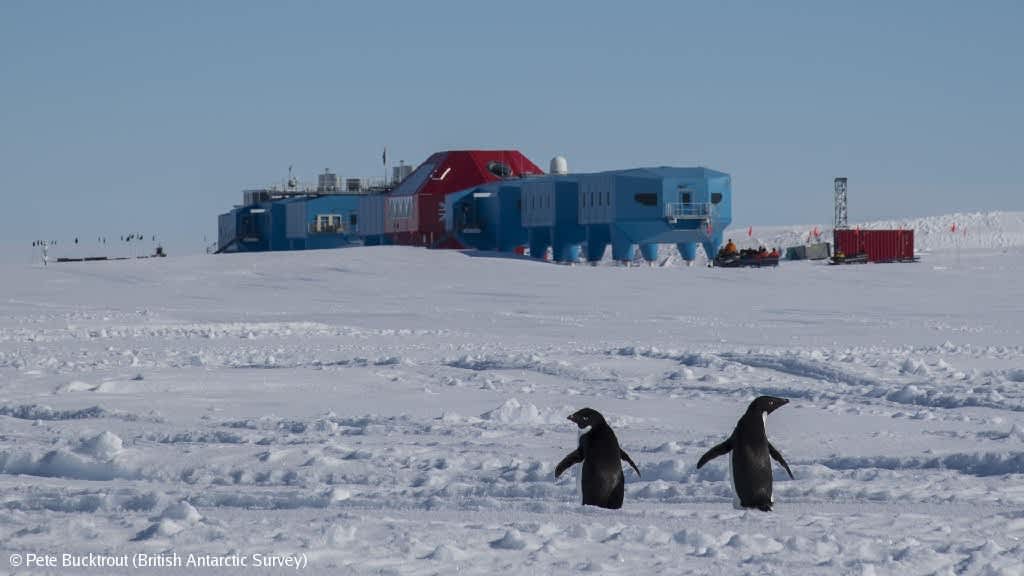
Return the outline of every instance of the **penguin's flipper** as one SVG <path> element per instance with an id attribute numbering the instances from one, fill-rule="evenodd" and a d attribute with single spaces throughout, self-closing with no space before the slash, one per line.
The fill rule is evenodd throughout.
<path id="1" fill-rule="evenodd" d="M 557 466 L 555 472 L 555 477 L 557 478 L 568 468 L 575 464 L 583 462 L 583 457 L 580 450 L 576 449 L 565 457 Z"/>
<path id="2" fill-rule="evenodd" d="M 728 453 L 733 449 L 733 438 L 731 435 L 728 439 L 712 448 L 701 457 L 696 467 L 699 469 L 709 461 L 713 459 Z"/>
<path id="3" fill-rule="evenodd" d="M 620 448 L 620 459 L 621 459 L 629 463 L 636 472 L 639 478 L 641 474 L 637 466 L 626 452 Z"/>
<path id="4" fill-rule="evenodd" d="M 774 458 L 778 463 L 782 465 L 789 475 L 791 479 L 795 479 L 793 474 L 790 469 L 787 463 L 779 451 L 769 442 L 769 452 L 772 458 Z"/>

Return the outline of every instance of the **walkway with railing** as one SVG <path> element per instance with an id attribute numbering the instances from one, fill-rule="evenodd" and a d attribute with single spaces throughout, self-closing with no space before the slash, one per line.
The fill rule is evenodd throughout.
<path id="1" fill-rule="evenodd" d="M 711 203 L 666 203 L 665 206 L 664 214 L 667 219 L 673 222 L 680 220 L 703 220 L 711 218 Z"/>

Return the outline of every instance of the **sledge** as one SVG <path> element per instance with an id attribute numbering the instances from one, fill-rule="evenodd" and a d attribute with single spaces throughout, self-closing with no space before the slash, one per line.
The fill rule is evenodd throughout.
<path id="1" fill-rule="evenodd" d="M 841 252 L 837 252 L 829 261 L 829 265 L 856 264 L 863 264 L 869 262 L 868 255 L 865 253 L 861 253 L 848 256 L 845 255 Z"/>
<path id="2" fill-rule="evenodd" d="M 775 255 L 752 253 L 745 253 L 741 252 L 727 255 L 723 254 L 719 254 L 714 260 L 714 266 L 728 268 L 751 267 L 773 267 L 778 266 L 780 257 Z"/>

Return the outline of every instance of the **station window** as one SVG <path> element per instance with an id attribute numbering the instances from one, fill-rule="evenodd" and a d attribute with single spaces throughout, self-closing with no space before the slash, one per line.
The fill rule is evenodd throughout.
<path id="1" fill-rule="evenodd" d="M 718 204 L 722 201 L 723 197 L 724 196 L 720 193 L 712 193 L 711 196 L 711 200 L 712 204 Z"/>
<path id="2" fill-rule="evenodd" d="M 392 201 L 393 218 L 408 218 L 411 216 L 412 206 L 411 198 L 400 198 Z"/>
<path id="3" fill-rule="evenodd" d="M 512 169 L 507 164 L 496 161 L 490 161 L 487 166 L 488 171 L 499 178 L 507 178 L 513 175 Z"/>
<path id="4" fill-rule="evenodd" d="M 342 219 L 340 215 L 330 214 L 318 214 L 315 219 L 314 230 L 317 232 L 337 232 L 342 230 Z"/>
<path id="5" fill-rule="evenodd" d="M 643 205 L 648 206 L 657 206 L 657 195 L 654 193 L 639 193 L 635 195 L 635 201 Z"/>

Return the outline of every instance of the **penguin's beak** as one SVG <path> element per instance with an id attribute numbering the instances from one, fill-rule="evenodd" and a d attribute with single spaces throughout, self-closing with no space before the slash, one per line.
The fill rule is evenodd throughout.
<path id="1" fill-rule="evenodd" d="M 575 423 L 577 422 L 575 415 L 570 415 L 566 418 L 569 420 Z"/>
<path id="2" fill-rule="evenodd" d="M 777 398 L 776 396 L 775 400 L 774 405 L 769 412 L 772 412 L 777 409 L 789 403 L 789 400 L 784 398 Z"/>

